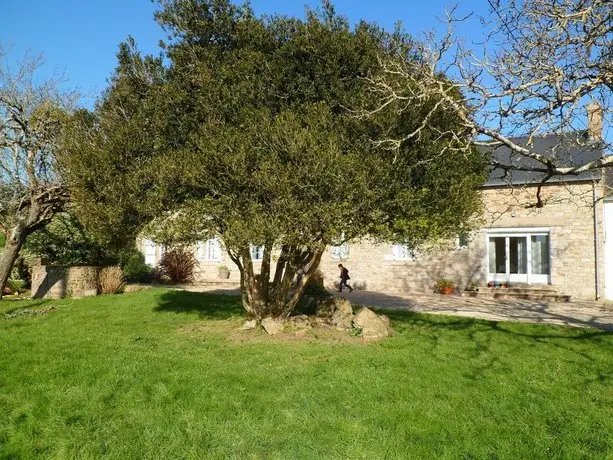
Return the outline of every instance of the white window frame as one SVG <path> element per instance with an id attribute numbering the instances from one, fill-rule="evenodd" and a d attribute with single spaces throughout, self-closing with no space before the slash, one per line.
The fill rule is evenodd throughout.
<path id="1" fill-rule="evenodd" d="M 498 228 L 488 229 L 485 233 L 486 255 L 485 264 L 488 281 L 501 282 L 533 284 L 551 284 L 552 260 L 551 256 L 552 252 L 551 248 L 552 244 L 550 228 L 546 227 L 527 227 L 525 228 Z M 549 273 L 545 274 L 532 274 L 532 247 L 531 240 L 532 236 L 548 236 L 548 263 Z M 526 274 L 514 274 L 510 273 L 510 257 L 508 257 L 510 250 L 510 237 L 525 237 L 527 240 L 526 255 L 527 261 Z M 505 237 L 505 253 L 507 254 L 505 264 L 505 269 L 506 273 L 490 273 L 490 246 L 489 242 L 491 237 Z"/>
<path id="2" fill-rule="evenodd" d="M 250 254 L 252 261 L 263 261 L 264 247 L 262 246 L 251 245 L 250 248 Z"/>
<path id="3" fill-rule="evenodd" d="M 405 244 L 394 244 L 392 247 L 392 254 L 393 260 L 398 261 L 411 261 L 416 260 L 417 254 L 412 250 Z"/>
<path id="4" fill-rule="evenodd" d="M 219 237 L 214 237 L 208 239 L 203 245 L 200 241 L 198 251 L 199 259 L 203 259 L 207 261 L 214 262 L 220 262 L 222 249 L 221 242 Z"/>

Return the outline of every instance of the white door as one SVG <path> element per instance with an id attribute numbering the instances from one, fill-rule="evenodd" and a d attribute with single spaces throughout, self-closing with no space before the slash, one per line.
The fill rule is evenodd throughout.
<path id="1" fill-rule="evenodd" d="M 488 281 L 496 281 L 513 283 L 548 284 L 550 280 L 549 233 L 527 233 L 523 231 L 516 233 L 491 233 L 487 235 L 488 259 Z"/>
<path id="2" fill-rule="evenodd" d="M 606 299 L 613 300 L 613 202 L 604 202 L 604 223 L 605 227 L 604 246 L 605 284 L 605 295 Z"/>

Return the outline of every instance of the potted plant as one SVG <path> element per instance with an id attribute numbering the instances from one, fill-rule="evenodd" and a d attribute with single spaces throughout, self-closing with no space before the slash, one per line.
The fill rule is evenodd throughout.
<path id="1" fill-rule="evenodd" d="M 465 290 L 465 291 L 474 292 L 478 292 L 479 290 L 479 284 L 476 280 L 472 280 L 466 285 Z"/>
<path id="2" fill-rule="evenodd" d="M 219 265 L 218 268 L 218 277 L 221 279 L 228 279 L 230 275 L 230 272 L 227 266 L 225 265 Z"/>
<path id="3" fill-rule="evenodd" d="M 443 278 L 439 278 L 436 282 L 433 288 L 433 292 L 445 295 L 451 295 L 454 290 L 454 285 L 453 281 Z"/>

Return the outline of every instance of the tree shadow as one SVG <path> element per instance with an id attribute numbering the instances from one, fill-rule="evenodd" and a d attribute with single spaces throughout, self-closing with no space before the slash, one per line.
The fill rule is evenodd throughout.
<path id="1" fill-rule="evenodd" d="M 55 288 L 55 295 L 59 298 L 65 298 L 67 291 L 67 269 L 64 267 L 47 267 L 44 277 L 36 289 L 32 294 L 33 298 L 38 299 L 44 298 Z"/>
<path id="2" fill-rule="evenodd" d="M 580 365 L 586 372 L 581 384 L 600 383 L 613 380 L 613 370 L 602 366 L 602 360 L 589 351 L 613 347 L 613 335 L 612 331 L 583 327 L 573 327 L 554 325 L 547 327 L 537 324 L 503 321 L 495 321 L 473 318 L 462 318 L 451 316 L 426 314 L 408 311 L 373 308 L 379 313 L 384 314 L 391 319 L 395 332 L 399 334 L 420 332 L 421 336 L 429 340 L 431 353 L 435 353 L 441 339 L 450 332 L 463 337 L 470 346 L 463 350 L 463 354 L 459 359 L 467 362 L 465 377 L 475 381 L 485 377 L 487 373 L 495 369 L 499 372 L 508 366 L 505 355 L 511 356 L 523 353 L 532 353 L 536 346 L 564 352 L 562 360 Z M 504 343 L 504 348 L 500 349 L 500 343 Z M 504 340 L 507 336 L 514 340 Z"/>
<path id="3" fill-rule="evenodd" d="M 159 298 L 159 302 L 154 311 L 173 312 L 180 314 L 197 314 L 200 319 L 226 319 L 238 316 L 244 316 L 245 311 L 242 305 L 240 297 L 234 293 L 222 290 L 217 291 L 199 292 L 194 292 L 182 290 L 166 290 Z"/>
<path id="4" fill-rule="evenodd" d="M 7 299 L 3 299 L 4 306 L 9 306 L 5 303 L 20 303 L 1 312 L 4 314 L 10 314 L 15 312 L 19 310 L 28 309 L 35 309 L 37 308 L 53 302 L 53 299 L 42 299 L 35 301 L 30 301 L 25 305 L 21 304 L 28 301 L 27 299 Z"/>
<path id="5" fill-rule="evenodd" d="M 394 310 L 474 318 L 496 322 L 515 322 L 577 327 L 588 327 L 613 332 L 613 309 L 608 309 L 597 303 L 589 301 L 566 302 L 562 303 L 522 299 L 500 299 L 483 297 L 447 296 L 419 293 L 397 295 L 392 293 L 370 292 L 359 291 L 347 296 L 353 303 L 374 308 L 383 308 L 387 312 Z"/>

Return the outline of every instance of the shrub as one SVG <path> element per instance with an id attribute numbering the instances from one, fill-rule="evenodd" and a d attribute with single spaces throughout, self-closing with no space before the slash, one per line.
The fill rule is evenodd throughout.
<path id="1" fill-rule="evenodd" d="M 303 295 L 305 295 L 317 298 L 327 298 L 333 296 L 324 287 L 317 284 L 313 284 L 310 282 L 306 284 L 306 285 L 303 291 Z"/>
<path id="2" fill-rule="evenodd" d="M 433 292 L 442 294 L 446 291 L 450 289 L 454 289 L 454 285 L 453 281 L 448 279 L 443 278 L 439 278 L 436 282 L 433 288 Z"/>
<path id="3" fill-rule="evenodd" d="M 154 275 L 154 271 L 152 267 L 145 263 L 145 259 L 141 252 L 134 248 L 130 248 L 122 252 L 120 256 L 120 264 L 126 282 L 141 283 L 149 283 L 153 281 Z"/>
<path id="4" fill-rule="evenodd" d="M 197 261 L 194 252 L 183 246 L 176 246 L 165 251 L 158 265 L 158 270 L 161 278 L 174 283 L 186 283 L 193 282 L 194 278 L 194 272 L 197 265 Z"/>
<path id="5" fill-rule="evenodd" d="M 99 288 L 101 293 L 106 294 L 115 294 L 121 292 L 125 284 L 124 276 L 120 267 L 119 266 L 103 267 L 99 273 Z"/>
<path id="6" fill-rule="evenodd" d="M 25 282 L 24 280 L 16 279 L 9 279 L 6 283 L 4 294 L 18 294 L 26 291 Z"/>

